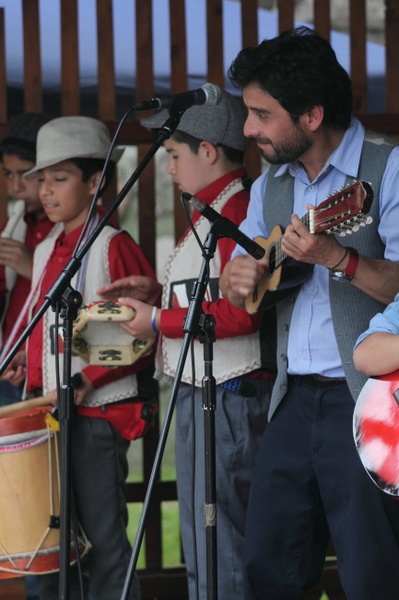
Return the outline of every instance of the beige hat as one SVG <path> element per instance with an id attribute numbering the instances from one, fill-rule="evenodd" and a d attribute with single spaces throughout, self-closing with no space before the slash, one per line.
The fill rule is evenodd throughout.
<path id="1" fill-rule="evenodd" d="M 54 119 L 41 127 L 37 136 L 36 161 L 36 166 L 25 175 L 28 175 L 63 161 L 75 158 L 88 158 L 105 159 L 108 153 L 111 141 L 107 126 L 97 119 L 81 116 L 67 116 Z M 123 154 L 123 149 L 115 149 L 111 156 L 111 160 L 116 163 Z"/>
<path id="2" fill-rule="evenodd" d="M 209 141 L 216 145 L 220 144 L 244 152 L 248 149 L 250 141 L 244 136 L 243 129 L 247 114 L 245 106 L 241 98 L 222 90 L 221 100 L 215 106 L 211 107 L 196 105 L 187 109 L 182 116 L 176 130 L 181 131 L 201 140 Z M 140 124 L 149 129 L 160 129 L 169 116 L 168 110 L 162 110 L 147 118 L 141 119 Z"/>

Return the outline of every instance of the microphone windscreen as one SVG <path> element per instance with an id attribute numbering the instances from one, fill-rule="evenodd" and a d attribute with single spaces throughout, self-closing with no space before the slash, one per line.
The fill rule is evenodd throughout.
<path id="1" fill-rule="evenodd" d="M 200 88 L 205 92 L 206 98 L 204 105 L 208 107 L 213 107 L 217 105 L 221 100 L 222 94 L 220 87 L 214 84 L 206 83 Z"/>

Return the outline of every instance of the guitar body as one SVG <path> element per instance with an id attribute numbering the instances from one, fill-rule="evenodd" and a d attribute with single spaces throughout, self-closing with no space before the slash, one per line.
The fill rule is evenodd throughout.
<path id="1" fill-rule="evenodd" d="M 290 258 L 282 252 L 281 244 L 283 233 L 281 227 L 277 225 L 273 229 L 269 238 L 256 237 L 255 241 L 266 250 L 265 256 L 268 260 L 269 269 L 260 280 L 252 293 L 245 300 L 245 308 L 251 315 L 259 310 L 265 310 L 275 305 L 291 291 L 302 284 L 312 274 L 314 266 L 310 264 L 297 262 Z M 373 220 L 367 216 L 373 199 L 373 192 L 369 183 L 356 180 L 352 185 L 347 186 L 340 191 L 329 197 L 317 207 L 312 209 L 301 219 L 311 234 L 325 233 L 343 235 L 358 230 L 360 226 L 364 226 Z"/>
<path id="2" fill-rule="evenodd" d="M 395 372 L 375 379 L 371 377 L 363 387 L 356 403 L 353 420 L 353 432 L 358 454 L 365 469 L 375 484 L 383 491 L 395 497 L 399 497 L 399 370 Z"/>
<path id="3" fill-rule="evenodd" d="M 288 292 L 299 286 L 310 277 L 313 270 L 313 265 L 296 261 L 288 257 L 279 265 L 277 265 L 276 256 L 278 252 L 277 244 L 283 235 L 283 231 L 281 227 L 277 225 L 273 229 L 268 239 L 260 236 L 254 239 L 265 251 L 265 257 L 269 263 L 269 270 L 261 280 L 259 281 L 252 294 L 245 299 L 245 306 L 248 313 L 252 314 L 260 310 L 267 310 L 275 305 L 286 296 Z"/>

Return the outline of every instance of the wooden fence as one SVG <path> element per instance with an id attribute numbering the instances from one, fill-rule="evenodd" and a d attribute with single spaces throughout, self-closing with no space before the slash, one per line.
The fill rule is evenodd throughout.
<path id="1" fill-rule="evenodd" d="M 353 83 L 356 114 L 367 127 L 394 136 L 399 136 L 399 3 L 395 0 L 386 0 L 385 41 L 386 49 L 385 109 L 381 114 L 371 114 L 368 109 L 367 90 L 368 79 L 366 57 L 367 27 L 366 0 L 349 0 L 350 73 Z M 168 598 L 176 600 L 187 597 L 186 586 L 183 570 L 165 569 L 162 562 L 161 507 L 163 502 L 177 498 L 175 481 L 158 481 L 153 496 L 146 534 L 146 568 L 141 572 L 144 600 Z M 90 114 L 106 122 L 113 135 L 118 124 L 118 99 L 115 67 L 114 10 L 123 10 L 123 4 L 109 0 L 97 0 L 98 75 L 95 107 L 90 106 Z M 79 66 L 80 54 L 78 28 L 79 0 L 60 0 L 60 45 L 61 49 L 59 101 L 59 115 L 87 114 L 87 106 L 83 106 Z M 45 106 L 44 74 L 42 70 L 41 39 L 45 35 L 40 26 L 40 0 L 14 0 L 22 5 L 23 49 L 23 80 L 20 111 L 43 111 Z M 132 66 L 132 82 L 135 81 L 135 102 L 155 96 L 155 73 L 152 30 L 153 14 L 157 9 L 157 0 L 136 0 L 134 21 L 132 25 L 136 46 L 136 62 Z M 169 94 L 187 91 L 189 78 L 188 70 L 186 16 L 187 5 L 185 0 L 169 0 L 170 57 L 171 63 Z M 198 4 L 204 1 L 206 8 L 206 27 L 207 69 L 203 83 L 208 80 L 224 88 L 225 80 L 224 56 L 223 0 L 197 0 Z M 152 162 L 140 177 L 138 221 L 140 243 L 151 262 L 155 265 L 155 166 Z M 8 119 L 9 84 L 6 67 L 6 9 L 0 7 L 0 136 Z M 258 41 L 258 0 L 243 0 L 239 3 L 241 23 L 241 46 L 257 45 Z M 128 498 L 130 502 L 142 502 L 157 446 L 158 428 L 144 440 L 143 465 L 143 482 L 129 485 Z M 150 136 L 135 120 L 124 125 L 119 143 L 137 145 L 139 161 L 150 148 Z M 331 11 L 333 0 L 313 0 L 313 23 L 316 29 L 328 39 L 331 34 Z M 327 589 L 330 600 L 343 598 L 337 578 L 334 564 L 326 567 L 322 584 L 308 595 L 308 599 L 319 597 L 321 588 Z M 279 0 L 275 3 L 280 31 L 293 27 L 296 15 L 295 0 Z M 247 161 L 250 174 L 255 177 L 261 169 L 257 152 L 250 151 Z M 175 238 L 179 237 L 185 227 L 180 210 L 175 210 Z M 0 209 L 0 222 L 6 219 L 6 203 L 2 201 Z"/>

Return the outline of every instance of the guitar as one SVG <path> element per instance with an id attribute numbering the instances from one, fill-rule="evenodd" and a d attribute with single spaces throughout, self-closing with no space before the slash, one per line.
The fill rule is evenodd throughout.
<path id="1" fill-rule="evenodd" d="M 356 402 L 353 420 L 353 434 L 357 450 L 362 463 L 367 472 L 375 484 L 386 493 L 398 497 L 399 495 L 399 370 L 393 373 L 375 378 L 370 378 L 363 387 Z"/>
<path id="2" fill-rule="evenodd" d="M 280 301 L 289 291 L 300 285 L 309 278 L 314 268 L 312 264 L 298 262 L 284 254 L 281 248 L 281 243 L 283 236 L 283 229 L 278 225 L 272 229 L 269 239 L 259 236 L 255 238 L 256 242 L 265 249 L 265 256 L 268 260 L 269 269 L 257 284 L 252 293 L 245 300 L 245 308 L 250 314 L 270 308 Z M 330 196 L 321 204 L 307 213 L 301 220 L 312 234 L 319 233 L 331 233 L 343 236 L 350 232 L 358 230 L 360 226 L 364 226 L 372 222 L 372 218 L 366 216 L 370 209 L 373 198 L 373 192 L 369 183 L 360 181 L 355 182 Z"/>

